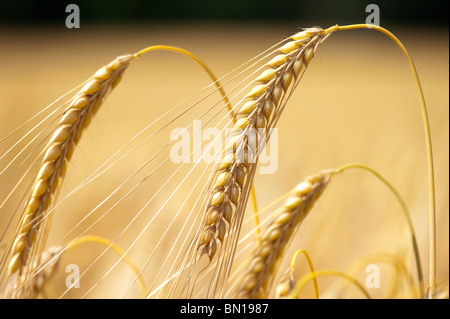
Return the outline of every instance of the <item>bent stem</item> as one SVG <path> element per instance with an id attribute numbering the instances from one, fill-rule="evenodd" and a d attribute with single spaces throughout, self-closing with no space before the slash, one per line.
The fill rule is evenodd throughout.
<path id="1" fill-rule="evenodd" d="M 392 184 L 374 169 L 366 165 L 358 163 L 352 163 L 341 166 L 334 171 L 336 174 L 341 173 L 349 169 L 359 168 L 367 171 L 371 173 L 387 186 L 391 191 L 394 195 L 400 204 L 402 208 L 403 214 L 406 220 L 408 229 L 409 229 L 411 236 L 412 245 L 414 253 L 417 270 L 418 279 L 419 283 L 420 295 L 424 297 L 424 287 L 423 272 L 422 268 L 417 240 L 411 218 L 405 202 L 399 193 Z"/>
<path id="2" fill-rule="evenodd" d="M 142 296 L 145 298 L 147 294 L 147 289 L 144 281 L 139 270 L 132 260 L 129 257 L 124 250 L 117 245 L 111 241 L 105 238 L 99 236 L 93 235 L 85 235 L 69 243 L 65 251 L 74 248 L 79 245 L 85 243 L 97 243 L 111 248 L 117 253 L 124 258 L 126 262 L 137 276 Z"/>
<path id="3" fill-rule="evenodd" d="M 414 287 L 413 279 L 412 279 L 411 275 L 402 260 L 395 255 L 383 252 L 375 252 L 360 257 L 354 260 L 347 269 L 346 273 L 356 277 L 366 266 L 372 263 L 381 264 L 379 263 L 384 263 L 392 266 L 396 272 L 400 275 L 401 274 L 404 276 L 406 285 L 409 287 Z M 413 291 L 414 298 L 417 298 L 416 290 L 414 288 Z"/>
<path id="4" fill-rule="evenodd" d="M 329 276 L 336 277 L 340 277 L 351 282 L 353 284 L 362 292 L 367 299 L 371 299 L 370 295 L 361 283 L 353 277 L 343 272 L 335 270 L 319 270 L 313 273 L 309 273 L 304 276 L 299 280 L 289 296 L 289 298 L 294 299 L 298 298 L 299 294 L 305 285 L 307 283 L 311 280 L 318 277 L 324 277 Z"/>
<path id="5" fill-rule="evenodd" d="M 406 48 L 396 36 L 385 28 L 376 25 L 366 24 L 355 24 L 353 25 L 340 26 L 336 25 L 327 29 L 326 32 L 330 32 L 360 29 L 374 29 L 386 35 L 397 44 L 406 57 L 414 78 L 415 83 L 419 93 L 424 130 L 426 142 L 427 155 L 428 175 L 429 214 L 429 248 L 430 252 L 429 267 L 429 277 L 428 298 L 434 298 L 436 291 L 436 215 L 435 192 L 434 167 L 431 134 L 428 113 L 424 95 L 417 71 L 414 62 Z"/>
<path id="6" fill-rule="evenodd" d="M 313 280 L 314 292 L 315 299 L 319 299 L 319 292 L 317 280 L 316 276 L 314 276 L 315 272 L 315 270 L 311 259 L 309 254 L 308 253 L 305 249 L 301 249 L 296 251 L 291 261 L 290 269 L 294 271 L 295 266 L 296 258 L 300 253 L 304 255 L 308 263 L 308 265 L 310 269 L 310 273 L 313 275 L 312 280 Z"/>

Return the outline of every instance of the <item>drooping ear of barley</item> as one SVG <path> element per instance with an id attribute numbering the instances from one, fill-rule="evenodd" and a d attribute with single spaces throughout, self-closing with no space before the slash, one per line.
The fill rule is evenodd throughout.
<path id="1" fill-rule="evenodd" d="M 242 277 L 241 283 L 236 295 L 237 298 L 266 298 L 271 287 L 271 284 L 286 247 L 296 229 L 305 218 L 328 184 L 330 180 L 330 175 L 326 172 L 308 177 L 293 190 L 293 195 L 289 197 L 278 215 L 268 226 L 264 232 L 261 239 L 261 243 L 252 256 L 250 264 Z M 279 288 L 278 294 L 282 295 L 289 286 L 289 284 Z"/>
<path id="2" fill-rule="evenodd" d="M 119 82 L 123 73 L 135 56 L 131 55 L 124 55 L 118 57 L 107 65 L 101 68 L 89 79 L 81 90 L 74 96 L 59 122 L 46 146 L 44 156 L 38 172 L 23 214 L 15 233 L 15 239 L 10 250 L 7 267 L 7 277 L 17 272 L 21 273 L 26 265 L 30 250 L 35 242 L 40 230 L 47 228 L 42 225 L 49 219 L 45 214 L 47 208 L 51 205 L 52 201 L 65 174 L 66 169 L 76 144 L 79 140 L 82 132 L 87 126 L 92 117 L 110 92 Z"/>
<path id="3" fill-rule="evenodd" d="M 199 233 L 196 250 L 198 258 L 206 254 L 211 262 L 221 245 L 224 246 L 225 237 L 234 230 L 234 235 L 230 245 L 227 245 L 227 250 L 231 251 L 235 249 L 239 231 L 248 196 L 248 189 L 252 182 L 257 162 L 258 154 L 264 144 L 263 138 L 270 136 L 270 129 L 274 126 L 282 111 L 281 103 L 286 102 L 290 91 L 294 89 L 297 82 L 312 59 L 319 46 L 330 34 L 320 28 L 310 28 L 296 34 L 289 38 L 287 42 L 275 52 L 276 56 L 265 65 L 264 69 L 254 82 L 253 87 L 245 97 L 245 102 L 236 115 L 237 120 L 231 132 L 231 137 L 226 145 L 222 161 L 217 170 L 206 205 L 202 229 Z M 225 272 L 229 271 L 232 258 L 228 258 L 221 266 Z M 252 144 L 249 136 L 253 136 L 256 141 Z"/>

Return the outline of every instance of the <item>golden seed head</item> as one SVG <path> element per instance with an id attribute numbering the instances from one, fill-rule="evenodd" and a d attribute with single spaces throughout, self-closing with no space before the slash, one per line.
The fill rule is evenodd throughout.
<path id="1" fill-rule="evenodd" d="M 281 214 L 276 218 L 275 223 L 280 224 L 284 224 L 288 222 L 292 217 L 292 214 L 288 212 L 285 212 Z"/>
<path id="2" fill-rule="evenodd" d="M 22 255 L 20 254 L 16 254 L 11 257 L 8 267 L 8 274 L 10 275 L 14 273 L 20 268 L 22 263 L 21 260 Z"/>
<path id="3" fill-rule="evenodd" d="M 38 181 L 37 182 L 33 188 L 32 197 L 39 197 L 45 193 L 48 188 L 48 182 L 46 179 L 42 179 Z"/>
<path id="4" fill-rule="evenodd" d="M 81 111 L 79 109 L 69 108 L 64 114 L 62 118 L 60 123 L 63 124 L 72 124 L 76 122 L 79 119 Z"/>
<path id="5" fill-rule="evenodd" d="M 242 117 L 244 118 L 240 118 L 234 125 L 233 130 L 242 130 L 248 125 L 249 121 L 250 120 L 246 117 Z"/>
<path id="6" fill-rule="evenodd" d="M 293 196 L 289 198 L 288 198 L 285 204 L 284 205 L 285 208 L 290 209 L 294 209 L 298 207 L 299 207 L 302 202 L 302 198 L 297 196 Z"/>
<path id="7" fill-rule="evenodd" d="M 217 244 L 215 239 L 213 238 L 212 238 L 208 245 L 208 248 L 207 253 L 209 258 L 212 259 L 214 256 L 217 250 Z"/>
<path id="8" fill-rule="evenodd" d="M 79 91 L 87 95 L 91 95 L 98 91 L 100 87 L 101 83 L 101 82 L 96 79 L 92 79 L 86 83 L 84 87 Z"/>
<path id="9" fill-rule="evenodd" d="M 223 158 L 221 163 L 219 167 L 219 170 L 228 169 L 235 161 L 235 157 L 236 157 L 235 153 L 227 153 Z"/>
<path id="10" fill-rule="evenodd" d="M 230 199 L 233 204 L 237 205 L 237 204 L 239 200 L 240 194 L 240 190 L 238 186 L 234 184 L 230 186 Z"/>
<path id="11" fill-rule="evenodd" d="M 296 77 L 299 76 L 299 75 L 302 70 L 304 65 L 303 60 L 304 59 L 299 59 L 294 62 L 293 69 L 294 74 Z"/>
<path id="12" fill-rule="evenodd" d="M 227 203 L 224 203 L 222 213 L 223 218 L 230 224 L 231 222 L 233 211 L 233 209 L 230 203 L 229 202 L 225 202 Z"/>
<path id="13" fill-rule="evenodd" d="M 258 255 L 264 258 L 265 257 L 266 257 L 270 254 L 273 249 L 273 248 L 271 244 L 267 244 L 259 248 L 259 253 Z"/>
<path id="14" fill-rule="evenodd" d="M 294 192 L 299 195 L 305 195 L 311 192 L 312 190 L 312 185 L 311 183 L 307 181 L 304 181 L 300 183 L 295 187 Z"/>
<path id="15" fill-rule="evenodd" d="M 267 65 L 273 68 L 276 68 L 282 65 L 287 62 L 288 59 L 286 55 L 282 54 L 275 56 Z"/>
<path id="16" fill-rule="evenodd" d="M 55 131 L 51 139 L 52 142 L 56 142 L 56 143 L 65 141 L 69 135 L 72 126 L 70 125 L 61 125 L 63 126 L 59 126 Z"/>
<path id="17" fill-rule="evenodd" d="M 219 192 L 215 192 L 211 199 L 211 201 L 210 205 L 212 206 L 216 206 L 220 205 L 223 201 L 225 197 L 225 193 L 221 191 L 217 191 Z"/>
<path id="18" fill-rule="evenodd" d="M 270 241 L 274 241 L 280 237 L 281 235 L 281 230 L 279 229 L 275 229 L 271 231 L 268 237 L 268 238 Z"/>
<path id="19" fill-rule="evenodd" d="M 242 189 L 246 174 L 244 167 L 243 166 L 243 165 L 238 165 L 236 166 L 235 177 L 236 182 Z"/>
<path id="20" fill-rule="evenodd" d="M 35 198 L 33 197 L 28 201 L 27 208 L 27 214 L 32 214 L 37 210 L 41 203 L 41 200 L 39 198 Z"/>
<path id="21" fill-rule="evenodd" d="M 277 50 L 283 53 L 287 54 L 295 50 L 299 47 L 299 44 L 297 42 L 293 41 L 289 41 L 280 48 Z"/>
<path id="22" fill-rule="evenodd" d="M 272 99 L 275 104 L 277 104 L 281 97 L 283 93 L 283 91 L 281 87 L 277 86 L 273 88 L 272 95 Z"/>
<path id="23" fill-rule="evenodd" d="M 312 60 L 314 53 L 314 48 L 313 46 L 309 46 L 305 51 L 303 58 L 306 65 L 308 65 L 311 60 Z"/>
<path id="24" fill-rule="evenodd" d="M 256 116 L 255 121 L 255 127 L 258 129 L 262 129 L 266 127 L 266 120 L 263 114 L 260 114 Z"/>
<path id="25" fill-rule="evenodd" d="M 262 85 L 257 85 L 253 87 L 251 91 L 245 96 L 248 98 L 256 98 L 260 96 L 265 92 L 267 88 L 266 86 L 261 84 Z"/>
<path id="26" fill-rule="evenodd" d="M 24 237 L 28 234 L 25 233 L 28 232 L 31 228 L 35 219 L 34 214 L 30 212 L 29 214 L 27 211 L 27 215 L 24 218 L 21 223 L 21 230 L 23 234 L 22 237 Z"/>
<path id="27" fill-rule="evenodd" d="M 60 156 L 61 152 L 61 146 L 59 143 L 55 143 L 48 148 L 44 157 L 44 161 L 48 161 L 55 160 Z"/>
<path id="28" fill-rule="evenodd" d="M 293 77 L 291 72 L 285 72 L 284 76 L 283 74 L 282 83 L 283 88 L 286 92 L 286 90 L 289 86 L 291 82 Z"/>
<path id="29" fill-rule="evenodd" d="M 55 169 L 54 163 L 53 161 L 49 161 L 44 163 L 39 171 L 38 175 L 37 175 L 39 179 L 46 179 L 53 173 Z"/>
<path id="30" fill-rule="evenodd" d="M 242 140 L 243 139 L 243 135 L 237 135 L 229 138 L 226 145 L 226 150 L 235 150 L 236 148 Z"/>
<path id="31" fill-rule="evenodd" d="M 75 100 L 71 103 L 71 107 L 74 108 L 79 108 L 77 109 L 84 108 L 89 102 L 89 98 L 86 96 L 83 95 L 79 97 L 74 99 Z"/>
<path id="32" fill-rule="evenodd" d="M 200 246 L 203 245 L 208 244 L 211 240 L 213 236 L 214 233 L 212 228 L 207 228 L 202 234 L 200 240 Z"/>
<path id="33" fill-rule="evenodd" d="M 259 273 L 264 267 L 264 263 L 261 258 L 257 258 L 253 260 L 249 268 L 251 269 L 251 272 L 255 273 Z"/>
<path id="34" fill-rule="evenodd" d="M 217 226 L 217 237 L 222 243 L 223 241 L 227 231 L 227 227 L 225 222 L 223 220 L 219 220 Z"/>
<path id="35" fill-rule="evenodd" d="M 244 159 L 243 163 L 247 168 L 252 164 L 256 162 L 256 156 L 254 156 L 252 151 L 249 149 L 245 149 L 244 152 Z"/>
<path id="36" fill-rule="evenodd" d="M 308 176 L 305 180 L 312 184 L 315 183 L 323 181 L 324 177 L 324 175 L 320 174 L 316 174 L 314 175 Z"/>
<path id="37" fill-rule="evenodd" d="M 115 60 L 109 63 L 106 67 L 110 69 L 114 70 L 118 69 L 121 65 L 121 61 L 120 63 L 119 58 L 116 58 Z"/>
<path id="38" fill-rule="evenodd" d="M 280 284 L 279 284 L 276 289 L 276 297 L 279 298 L 286 297 L 284 296 L 288 295 L 291 289 L 289 284 L 285 282 Z"/>
<path id="39" fill-rule="evenodd" d="M 274 105 L 272 101 L 270 100 L 266 100 L 263 107 L 263 113 L 267 120 L 269 119 L 271 114 L 272 114 L 274 107 Z"/>
<path id="40" fill-rule="evenodd" d="M 276 70 L 272 68 L 271 68 L 262 72 L 260 76 L 259 75 L 255 81 L 262 82 L 262 83 L 266 83 L 273 79 L 276 75 Z"/>
<path id="41" fill-rule="evenodd" d="M 104 81 L 105 80 L 106 80 L 111 76 L 112 70 L 106 67 L 101 67 L 93 76 L 93 78 Z"/>
<path id="42" fill-rule="evenodd" d="M 214 210 L 210 210 L 206 216 L 205 223 L 206 225 L 210 226 L 214 224 L 217 220 L 219 216 L 219 214 L 217 210 L 213 209 Z"/>
<path id="43" fill-rule="evenodd" d="M 13 249 L 16 253 L 21 252 L 25 249 L 26 246 L 24 238 L 25 236 L 25 234 L 20 234 L 14 241 L 13 245 Z"/>
<path id="44" fill-rule="evenodd" d="M 295 40 L 299 40 L 308 39 L 310 36 L 310 34 L 305 31 L 302 31 L 298 33 L 292 36 L 291 35 L 291 39 Z"/>
<path id="45" fill-rule="evenodd" d="M 255 100 L 250 100 L 249 102 L 248 100 L 238 112 L 238 114 L 248 114 L 252 112 L 257 106 L 259 103 Z"/>
<path id="46" fill-rule="evenodd" d="M 225 186 L 227 184 L 231 177 L 231 174 L 227 171 L 223 171 L 225 172 L 220 173 L 216 180 L 216 182 L 214 186 L 214 188 L 221 188 Z"/>

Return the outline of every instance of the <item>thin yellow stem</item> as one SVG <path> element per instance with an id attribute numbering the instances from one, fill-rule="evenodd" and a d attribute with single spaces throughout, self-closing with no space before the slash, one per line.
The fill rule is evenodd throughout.
<path id="1" fill-rule="evenodd" d="M 176 52 L 187 56 L 192 59 L 196 62 L 205 70 L 212 80 L 217 87 L 219 91 L 222 96 L 228 110 L 228 113 L 231 117 L 234 125 L 236 123 L 236 119 L 230 102 L 218 79 L 215 76 L 209 67 L 200 59 L 196 56 L 190 52 L 184 49 L 178 47 L 163 45 L 154 45 L 146 48 L 138 52 L 133 56 L 138 57 L 142 55 L 151 51 L 156 51 L 160 50 Z M 256 226 L 255 228 L 257 236 L 258 243 L 262 242 L 261 241 L 260 234 L 260 224 L 257 212 L 258 210 L 255 191 L 253 186 L 251 186 L 250 195 L 251 196 L 255 222 Z"/>
<path id="2" fill-rule="evenodd" d="M 331 33 L 331 32 L 358 29 L 373 29 L 383 33 L 393 40 L 402 51 L 407 59 L 415 81 L 419 94 L 424 129 L 426 142 L 428 167 L 429 219 L 429 248 L 430 252 L 429 269 L 429 277 L 428 298 L 434 298 L 436 290 L 436 215 L 435 192 L 434 167 L 431 134 L 427 109 L 424 95 L 416 68 L 412 58 L 407 50 L 400 40 L 396 36 L 386 29 L 376 25 L 364 24 L 355 24 L 353 25 L 339 26 L 337 25 L 329 28 L 325 31 Z"/>
<path id="3" fill-rule="evenodd" d="M 255 228 L 256 233 L 257 237 L 258 244 L 262 243 L 261 242 L 261 236 L 260 223 L 259 218 L 258 209 L 257 205 L 255 192 L 253 186 L 252 186 L 250 191 L 254 213 L 253 212 L 256 227 Z"/>
<path id="4" fill-rule="evenodd" d="M 381 263 L 385 263 L 390 265 L 399 273 L 403 274 L 405 278 L 406 283 L 408 287 L 414 287 L 413 280 L 404 263 L 401 259 L 396 256 L 392 254 L 380 252 L 377 252 L 369 254 L 360 257 L 353 261 L 347 269 L 346 273 L 350 274 L 351 276 L 355 276 L 362 271 L 366 265 L 374 262 L 378 264 Z M 413 293 L 415 298 L 417 298 L 417 292 L 414 288 Z"/>
<path id="5" fill-rule="evenodd" d="M 151 46 L 144 49 L 138 52 L 133 56 L 138 57 L 144 54 L 153 51 L 163 50 L 164 51 L 170 51 L 180 53 L 192 59 L 196 62 L 205 70 L 212 80 L 217 87 L 225 102 L 229 112 L 233 117 L 233 121 L 235 121 L 233 111 L 229 100 L 227 96 L 220 83 L 211 70 L 203 61 L 196 56 L 190 52 L 181 48 L 172 46 L 162 45 L 154 45 L 156 46 Z"/>
<path id="6" fill-rule="evenodd" d="M 81 244 L 86 243 L 97 243 L 111 248 L 121 256 L 122 256 L 126 262 L 137 276 L 142 296 L 145 298 L 147 294 L 147 289 L 144 281 L 139 270 L 134 263 L 128 256 L 125 251 L 111 241 L 105 238 L 99 236 L 93 235 L 85 235 L 73 241 L 67 245 L 67 250 L 71 249 Z"/>
<path id="7" fill-rule="evenodd" d="M 420 292 L 421 296 L 424 296 L 424 286 L 423 273 L 419 251 L 418 244 L 413 225 L 407 206 L 405 202 L 399 193 L 393 185 L 386 179 L 374 169 L 366 165 L 359 163 L 351 163 L 342 166 L 336 169 L 334 173 L 341 173 L 349 169 L 353 169 L 357 168 L 365 170 L 371 173 L 376 177 L 389 188 L 396 198 L 400 204 L 402 208 L 403 214 L 406 220 L 408 229 L 409 229 L 411 235 L 411 239 L 416 265 Z"/>
<path id="8" fill-rule="evenodd" d="M 349 281 L 357 287 L 364 295 L 367 299 L 371 299 L 370 295 L 361 283 L 360 283 L 353 277 L 343 272 L 335 270 L 320 270 L 313 273 L 309 273 L 302 277 L 297 283 L 295 287 L 290 294 L 288 298 L 297 299 L 301 291 L 305 285 L 307 283 L 314 278 L 330 276 L 335 277 L 339 277 Z"/>
<path id="9" fill-rule="evenodd" d="M 295 267 L 296 258 L 300 253 L 304 255 L 308 263 L 310 269 L 310 273 L 312 274 L 316 273 L 311 259 L 309 254 L 308 253 L 305 249 L 301 249 L 296 251 L 291 261 L 291 263 L 290 267 L 293 271 Z M 315 299 L 319 299 L 319 290 L 316 276 L 313 276 L 312 281 L 313 279 L 314 293 Z"/>

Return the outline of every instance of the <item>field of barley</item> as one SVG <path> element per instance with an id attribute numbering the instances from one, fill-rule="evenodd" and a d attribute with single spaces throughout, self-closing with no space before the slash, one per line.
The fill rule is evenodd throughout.
<path id="1" fill-rule="evenodd" d="M 204 127 L 215 126 L 222 128 L 232 125 L 225 109 L 211 106 L 222 99 L 206 73 L 189 58 L 173 52 L 149 52 L 130 64 L 121 82 L 111 93 L 82 136 L 70 160 L 57 200 L 64 199 L 53 211 L 45 247 L 61 246 L 83 235 L 96 235 L 113 242 L 126 251 L 129 263 L 109 247 L 95 242 L 82 243 L 65 252 L 39 298 L 161 298 L 177 294 L 178 290 L 160 289 L 176 274 L 178 257 L 184 254 L 189 240 L 199 228 L 198 207 L 208 191 L 205 186 L 214 169 L 204 164 L 183 166 L 169 161 L 170 151 L 167 147 L 172 129 L 185 128 L 200 118 Z M 389 38 L 372 30 L 350 30 L 333 34 L 321 45 L 289 100 L 277 123 L 278 137 L 277 169 L 272 175 L 256 172 L 253 184 L 258 208 L 262 209 L 288 192 L 309 175 L 355 162 L 371 166 L 395 187 L 406 203 L 414 226 L 426 285 L 429 271 L 428 180 L 425 141 L 418 93 L 405 57 Z M 0 30 L 0 172 L 0 209 L 1 255 L 5 254 L 23 210 L 24 199 L 38 169 L 40 143 L 57 123 L 43 116 L 22 128 L 22 124 L 55 100 L 85 81 L 98 69 L 120 55 L 135 52 L 152 45 L 173 45 L 190 51 L 206 63 L 219 79 L 290 35 L 313 25 L 293 24 L 210 24 L 162 24 L 118 27 L 114 26 L 91 27 L 77 30 L 56 30 L 49 28 Z M 409 232 L 401 207 L 392 192 L 372 174 L 360 169 L 351 169 L 334 177 L 286 247 L 273 279 L 272 292 L 266 297 L 275 298 L 274 289 L 298 249 L 306 249 L 316 270 L 334 270 L 345 272 L 359 259 L 361 267 L 353 277 L 364 285 L 367 277 L 366 265 L 378 265 L 380 273 L 380 287 L 365 287 L 372 298 L 418 298 L 417 271 Z M 414 60 L 422 85 L 428 108 L 434 156 L 436 186 L 437 240 L 436 278 L 438 295 L 448 297 L 449 263 L 449 67 L 448 29 L 414 29 L 394 25 L 386 27 L 403 42 Z M 259 243 L 249 198 L 235 254 L 224 256 L 234 260 L 225 283 L 218 274 L 219 296 L 231 297 L 240 282 L 239 276 Z M 337 276 L 318 277 L 320 298 L 365 298 L 363 293 Z M 121 149 L 115 158 L 130 153 L 89 185 L 73 192 L 76 187 Z M 188 297 L 201 298 L 215 294 L 205 288 L 216 273 L 200 270 L 197 286 Z M 284 199 L 260 212 L 261 230 L 267 226 Z M 76 265 L 82 274 L 78 287 L 66 287 L 71 265 Z M 298 280 L 310 272 L 306 260 L 297 257 L 294 276 Z M 314 298 L 313 284 L 307 281 L 298 298 Z M 224 92 L 233 92 L 239 80 L 224 82 Z M 210 124 L 202 114 L 211 108 L 218 112 Z M 137 173 L 132 173 L 163 149 L 156 159 Z M 132 139 L 152 122 L 154 126 L 146 134 Z M 42 134 L 30 130 L 41 121 Z M 62 99 L 49 109 L 48 114 L 63 104 Z M 201 97 L 206 97 L 197 108 L 189 109 Z M 402 262 L 388 261 L 393 255 Z M 18 132 L 3 140 L 18 127 Z M 183 227 L 186 220 L 193 228 Z"/>

